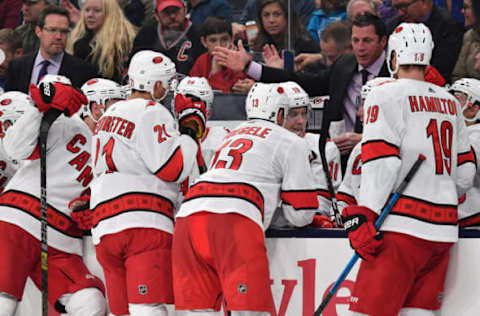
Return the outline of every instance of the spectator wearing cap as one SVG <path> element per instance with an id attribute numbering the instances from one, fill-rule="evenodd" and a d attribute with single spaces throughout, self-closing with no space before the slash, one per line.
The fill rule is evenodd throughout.
<path id="1" fill-rule="evenodd" d="M 40 42 L 38 52 L 26 54 L 19 58 L 12 60 L 8 67 L 6 82 L 6 91 L 19 91 L 28 93 L 30 83 L 37 84 L 44 75 L 48 74 L 61 75 L 65 76 L 71 80 L 73 86 L 79 87 L 88 80 L 97 76 L 91 65 L 80 59 L 64 52 L 65 46 L 69 32 L 69 23 L 70 23 L 68 11 L 63 8 L 55 6 L 50 6 L 43 10 L 39 17 L 36 27 L 36 33 Z"/>
<path id="2" fill-rule="evenodd" d="M 0 30 L 0 48 L 3 61 L 0 62 L 0 87 L 5 90 L 5 81 L 7 74 L 8 66 L 11 60 L 14 58 L 20 57 L 23 53 L 22 42 L 17 32 L 12 29 L 5 28 Z"/>
<path id="3" fill-rule="evenodd" d="M 151 50 L 159 52 L 169 57 L 176 65 L 177 72 L 186 75 L 188 74 L 196 59 L 205 52 L 200 40 L 200 31 L 199 26 L 193 24 L 186 16 L 186 8 L 181 0 L 156 0 L 156 9 L 154 13 L 155 21 L 146 25 L 140 29 L 134 41 L 131 56 L 137 52 L 143 50 Z"/>
<path id="4" fill-rule="evenodd" d="M 190 20 L 195 24 L 202 25 L 206 19 L 210 16 L 223 18 L 232 23 L 232 9 L 230 3 L 226 0 L 188 0 L 190 11 Z"/>
<path id="5" fill-rule="evenodd" d="M 22 45 L 24 54 L 33 53 L 38 50 L 39 46 L 39 40 L 36 34 L 35 30 L 40 13 L 47 7 L 49 6 L 49 2 L 46 0 L 23 0 L 22 11 L 24 19 L 24 24 L 16 28 L 16 30 L 20 35 L 22 39 Z"/>

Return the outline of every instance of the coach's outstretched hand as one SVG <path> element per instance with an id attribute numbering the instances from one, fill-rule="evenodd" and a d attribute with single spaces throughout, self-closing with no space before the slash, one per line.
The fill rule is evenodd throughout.
<path id="1" fill-rule="evenodd" d="M 224 66 L 229 68 L 236 72 L 244 71 L 251 58 L 247 51 L 244 48 L 241 40 L 239 40 L 235 51 L 231 49 L 218 46 L 214 48 L 213 55 L 214 57 L 221 66 Z"/>
<path id="2" fill-rule="evenodd" d="M 362 206 L 353 205 L 345 208 L 342 213 L 345 230 L 348 232 L 348 236 L 351 246 L 361 258 L 368 261 L 372 259 L 377 255 L 381 248 L 383 241 L 381 233 L 377 232 L 374 226 L 375 221 L 378 216 L 375 212 L 366 207 Z"/>
<path id="3" fill-rule="evenodd" d="M 34 84 L 30 84 L 30 94 L 39 111 L 43 113 L 47 111 L 51 108 L 57 109 L 65 113 L 65 115 L 70 117 L 78 111 L 83 104 L 88 104 L 88 101 L 81 91 L 69 85 L 57 82 L 53 83 L 41 83 L 38 87 Z"/>

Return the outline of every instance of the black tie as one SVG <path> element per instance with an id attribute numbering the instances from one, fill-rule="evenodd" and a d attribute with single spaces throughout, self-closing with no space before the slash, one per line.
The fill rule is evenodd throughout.
<path id="1" fill-rule="evenodd" d="M 36 84 L 38 85 L 39 82 L 42 78 L 44 76 L 49 73 L 48 72 L 47 69 L 50 64 L 51 63 L 47 60 L 45 60 L 41 62 L 42 67 L 41 68 L 37 78 Z"/>
<path id="2" fill-rule="evenodd" d="M 358 116 L 356 118 L 354 130 L 355 133 L 362 133 L 363 131 L 363 126 L 361 121 Z M 363 69 L 359 72 L 361 72 L 362 78 L 362 87 L 368 80 L 368 75 L 370 74 L 367 69 Z M 360 98 L 360 95 L 359 96 Z"/>

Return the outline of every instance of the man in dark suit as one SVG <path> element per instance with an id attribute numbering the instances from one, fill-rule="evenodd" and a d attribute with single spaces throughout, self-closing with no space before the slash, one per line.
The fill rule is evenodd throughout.
<path id="1" fill-rule="evenodd" d="M 399 14 L 387 22 L 387 34 L 391 34 L 401 22 L 423 23 L 430 29 L 434 43 L 434 48 L 431 63 L 449 83 L 450 81 L 451 73 L 456 63 L 462 43 L 464 27 L 457 22 L 446 9 L 439 7 L 431 2 L 433 0 L 392 0 L 392 4 Z"/>
<path id="2" fill-rule="evenodd" d="M 40 47 L 37 53 L 25 55 L 17 59 L 11 61 L 8 68 L 6 82 L 6 91 L 20 91 L 28 94 L 28 88 L 30 83 L 37 84 L 41 77 L 47 74 L 58 74 L 63 75 L 69 78 L 74 86 L 79 88 L 86 81 L 97 76 L 92 66 L 84 61 L 68 54 L 64 52 L 65 46 L 69 32 L 69 24 L 70 22 L 68 13 L 65 9 L 53 6 L 49 6 L 40 14 L 36 29 L 36 33 L 40 41 Z"/>
<path id="3" fill-rule="evenodd" d="M 352 148 L 361 140 L 361 126 L 358 118 L 356 100 L 360 93 L 362 83 L 379 76 L 390 76 L 385 61 L 386 30 L 385 26 L 379 17 L 369 14 L 359 16 L 354 20 L 352 28 L 352 45 L 354 54 L 347 54 L 341 57 L 325 71 L 314 74 L 299 73 L 263 66 L 251 61 L 247 53 L 241 48 L 234 52 L 217 47 L 214 54 L 218 59 L 220 64 L 238 71 L 244 70 L 251 77 L 263 82 L 275 82 L 294 81 L 300 84 L 310 96 L 330 95 L 330 101 L 326 110 L 326 117 L 331 121 L 345 120 L 345 133 L 333 139 L 346 159 Z"/>

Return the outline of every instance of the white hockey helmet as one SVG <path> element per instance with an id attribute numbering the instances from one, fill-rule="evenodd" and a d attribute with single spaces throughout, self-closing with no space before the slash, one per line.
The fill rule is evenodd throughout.
<path id="1" fill-rule="evenodd" d="M 100 110 L 103 114 L 106 108 L 106 104 L 109 100 L 116 99 L 125 99 L 125 92 L 122 86 L 115 82 L 111 80 L 100 78 L 95 78 L 86 82 L 81 88 L 83 94 L 88 98 L 89 104 L 82 106 L 82 114 L 85 116 L 89 116 L 95 121 L 96 121 L 91 111 L 91 104 L 94 102 L 104 107 Z"/>
<path id="2" fill-rule="evenodd" d="M 284 82 L 279 84 L 280 87 L 283 87 L 287 95 L 289 102 L 289 109 L 301 107 L 307 107 L 307 112 L 311 108 L 311 104 L 310 99 L 308 95 L 301 86 L 297 83 L 292 81 L 287 81 L 289 82 Z"/>
<path id="3" fill-rule="evenodd" d="M 205 124 L 211 111 L 213 103 L 214 97 L 213 91 L 206 78 L 200 77 L 190 77 L 188 76 L 182 79 L 176 88 L 172 102 L 172 111 L 176 116 L 178 120 L 183 116 L 188 114 L 189 110 L 178 109 L 175 105 L 175 98 L 180 94 L 186 97 L 193 97 L 197 98 L 205 103 L 205 109 L 200 109 L 202 117 Z"/>
<path id="4" fill-rule="evenodd" d="M 38 84 L 39 87 L 43 82 L 44 84 L 49 83 L 61 83 L 72 86 L 72 84 L 70 79 L 62 75 L 60 75 L 46 74 L 46 75 L 42 77 Z"/>
<path id="5" fill-rule="evenodd" d="M 422 23 L 401 23 L 393 32 L 390 36 L 388 42 L 387 64 L 389 71 L 392 76 L 397 73 L 400 65 L 420 65 L 429 66 L 434 46 L 431 33 L 427 26 Z M 392 54 L 394 51 L 396 55 L 396 68 L 392 70 Z"/>
<path id="6" fill-rule="evenodd" d="M 246 100 L 246 113 L 247 119 L 264 119 L 272 122 L 277 123 L 277 115 L 280 109 L 287 110 L 289 104 L 289 100 L 284 88 L 277 84 L 255 83 L 248 93 Z"/>
<path id="7" fill-rule="evenodd" d="M 129 81 L 131 88 L 139 91 L 143 91 L 151 93 L 152 97 L 155 101 L 161 101 L 166 95 L 171 86 L 172 82 L 175 78 L 176 74 L 175 64 L 166 56 L 160 53 L 149 50 L 144 50 L 136 53 L 132 58 L 130 62 L 128 71 Z M 161 81 L 163 86 L 166 90 L 165 94 L 157 100 L 154 96 L 154 86 L 157 81 Z"/>
<path id="8" fill-rule="evenodd" d="M 463 78 L 454 82 L 451 86 L 449 90 L 453 92 L 460 92 L 465 94 L 467 98 L 465 104 L 461 106 L 464 108 L 465 106 L 469 107 L 476 103 L 480 105 L 480 80 L 472 78 Z M 474 118 L 468 118 L 464 116 L 464 119 L 472 122 L 480 119 L 480 110 Z"/>
<path id="9" fill-rule="evenodd" d="M 26 108 L 35 106 L 33 101 L 30 96 L 24 93 L 17 91 L 10 91 L 0 95 L 0 113 L 1 131 L 6 133 L 5 124 L 7 121 L 11 124 L 15 123 L 25 112 Z"/>
<path id="10" fill-rule="evenodd" d="M 389 77 L 377 77 L 368 81 L 362 86 L 360 94 L 362 103 L 362 105 L 367 96 L 371 91 L 374 87 L 382 85 L 388 83 L 392 82 L 396 79 Z"/>

